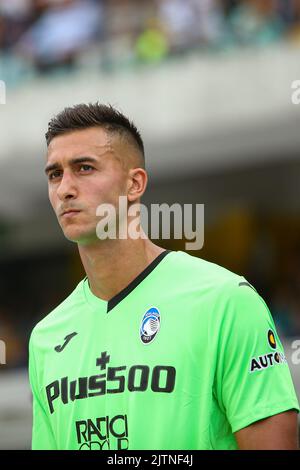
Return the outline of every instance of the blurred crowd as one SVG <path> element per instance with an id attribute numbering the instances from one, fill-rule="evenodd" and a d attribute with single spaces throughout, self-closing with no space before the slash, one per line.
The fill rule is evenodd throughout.
<path id="1" fill-rule="evenodd" d="M 96 62 L 105 68 L 140 62 L 155 63 L 171 56 L 193 50 L 226 50 L 238 46 L 262 46 L 281 39 L 300 43 L 300 0 L 0 0 L 0 75 L 5 72 L 5 67 L 19 69 L 29 64 L 36 71 L 40 72 L 92 62 Z"/>

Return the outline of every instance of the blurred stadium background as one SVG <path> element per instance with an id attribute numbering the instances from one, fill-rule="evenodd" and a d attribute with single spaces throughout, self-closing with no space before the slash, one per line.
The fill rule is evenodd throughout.
<path id="1" fill-rule="evenodd" d="M 27 346 L 31 328 L 71 291 L 83 275 L 76 247 L 63 238 L 47 200 L 47 183 L 43 171 L 45 160 L 44 134 L 50 117 L 67 105 L 97 100 L 117 106 L 134 120 L 144 136 L 150 181 L 145 203 L 205 203 L 205 244 L 202 250 L 191 253 L 222 265 L 247 277 L 265 299 L 270 307 L 283 342 L 300 399 L 300 365 L 292 364 L 292 341 L 300 337 L 300 203 L 299 192 L 300 170 L 300 108 L 291 103 L 291 83 L 300 77 L 300 0 L 286 0 L 0 0 L 0 79 L 6 82 L 6 105 L 0 105 L 0 176 L 0 337 L 7 345 L 7 365 L 0 365 L 0 449 L 25 449 L 30 447 L 31 429 L 31 401 L 27 378 Z M 177 250 L 184 249 L 184 241 L 174 240 L 160 245 Z"/>

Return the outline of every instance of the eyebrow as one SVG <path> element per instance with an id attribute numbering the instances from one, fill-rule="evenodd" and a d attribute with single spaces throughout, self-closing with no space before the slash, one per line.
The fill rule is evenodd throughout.
<path id="1" fill-rule="evenodd" d="M 83 163 L 87 162 L 98 163 L 98 161 L 96 158 L 87 156 L 81 156 L 83 157 L 78 157 L 71 159 L 69 163 L 72 165 L 75 165 L 79 163 Z M 51 164 L 46 166 L 45 171 L 46 175 L 47 174 L 51 171 L 61 168 L 61 166 L 58 162 Z"/>

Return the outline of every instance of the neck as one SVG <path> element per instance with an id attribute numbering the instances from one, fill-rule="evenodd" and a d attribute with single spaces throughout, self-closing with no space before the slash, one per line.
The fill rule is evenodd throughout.
<path id="1" fill-rule="evenodd" d="M 114 297 L 141 273 L 164 249 L 154 244 L 148 239 L 139 239 L 135 240 L 131 239 L 121 240 L 108 240 L 102 241 L 98 240 L 94 243 L 89 245 L 78 245 L 79 253 L 87 276 L 89 281 L 90 288 L 94 295 L 102 299 L 107 301 Z"/>

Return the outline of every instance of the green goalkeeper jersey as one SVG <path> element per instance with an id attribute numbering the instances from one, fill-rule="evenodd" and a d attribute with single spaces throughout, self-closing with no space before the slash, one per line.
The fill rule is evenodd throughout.
<path id="1" fill-rule="evenodd" d="M 128 450 L 147 449 L 158 450 L 185 449 L 236 449 L 235 432 L 258 420 L 292 409 L 300 410 L 287 362 L 270 313 L 264 301 L 245 279 L 221 267 L 179 251 L 164 251 L 128 286 L 108 302 L 97 297 L 91 292 L 87 278 L 81 281 L 69 297 L 34 327 L 30 341 L 29 375 L 33 396 L 33 449 Z"/>

